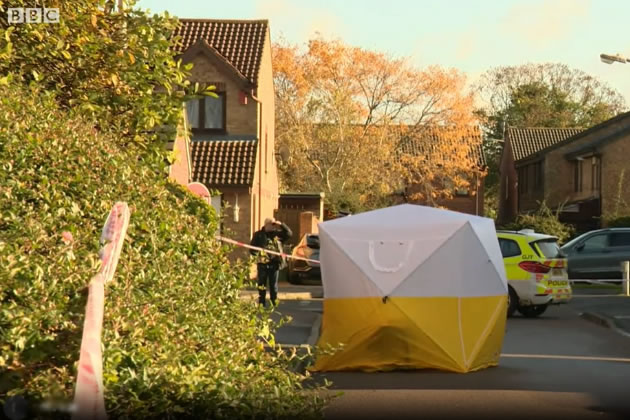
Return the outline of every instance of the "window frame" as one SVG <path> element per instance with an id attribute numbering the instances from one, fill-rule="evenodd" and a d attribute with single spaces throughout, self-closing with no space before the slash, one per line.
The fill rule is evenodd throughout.
<path id="1" fill-rule="evenodd" d="M 191 131 L 194 133 L 206 133 L 225 134 L 227 131 L 227 112 L 226 105 L 227 107 L 226 92 L 224 91 L 215 92 L 220 98 L 213 98 L 204 95 L 203 97 L 191 100 L 199 101 L 198 108 L 199 127 L 192 127 L 191 123 Z M 204 126 L 206 121 L 205 108 L 205 101 L 209 99 L 222 99 L 222 118 L 222 128 L 205 128 Z"/>

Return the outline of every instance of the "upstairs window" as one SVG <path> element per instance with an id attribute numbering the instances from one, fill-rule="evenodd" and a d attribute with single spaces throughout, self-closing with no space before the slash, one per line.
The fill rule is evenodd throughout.
<path id="1" fill-rule="evenodd" d="M 192 130 L 198 132 L 225 132 L 226 120 L 225 93 L 217 92 L 218 98 L 208 96 L 198 99 L 191 100 L 186 103 L 186 110 L 189 123 Z"/>

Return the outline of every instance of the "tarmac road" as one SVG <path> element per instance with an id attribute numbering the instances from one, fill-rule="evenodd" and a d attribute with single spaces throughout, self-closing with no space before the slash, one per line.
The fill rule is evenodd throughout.
<path id="1" fill-rule="evenodd" d="M 630 300 L 615 296 L 594 298 L 576 297 L 571 304 L 551 307 L 542 317 L 535 319 L 509 318 L 499 367 L 463 374 L 424 370 L 419 371 L 379 373 L 337 372 L 312 375 L 317 382 L 326 378 L 332 381 L 332 392 L 343 391 L 343 395 L 333 400 L 326 412 L 326 419 L 357 418 L 477 418 L 495 419 L 544 418 L 613 419 L 630 418 L 630 338 L 580 317 L 582 311 L 605 308 L 609 315 L 627 309 Z M 321 299 L 284 301 L 278 309 L 286 314 L 301 312 L 313 314 L 321 310 Z M 291 335 L 289 324 L 283 333 L 286 337 Z"/>

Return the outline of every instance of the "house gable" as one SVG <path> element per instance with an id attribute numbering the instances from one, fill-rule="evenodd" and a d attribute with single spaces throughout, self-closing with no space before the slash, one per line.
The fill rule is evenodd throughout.
<path id="1" fill-rule="evenodd" d="M 234 82 L 238 84 L 243 89 L 249 90 L 253 88 L 254 84 L 246 77 L 213 47 L 204 39 L 200 39 L 183 54 L 181 56 L 182 61 L 186 63 L 195 61 L 196 56 L 203 55 L 210 63 L 216 67 L 219 73 L 230 76 Z"/>
<path id="2" fill-rule="evenodd" d="M 181 38 L 175 50 L 183 53 L 202 40 L 215 49 L 218 54 L 222 57 L 253 85 L 257 87 L 259 80 L 259 74 L 266 37 L 268 33 L 268 20 L 225 20 L 203 19 L 180 19 L 180 23 L 174 32 L 174 36 Z"/>

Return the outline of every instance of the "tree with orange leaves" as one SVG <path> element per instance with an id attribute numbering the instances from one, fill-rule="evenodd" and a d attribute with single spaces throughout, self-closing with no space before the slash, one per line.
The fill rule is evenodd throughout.
<path id="1" fill-rule="evenodd" d="M 411 200 L 435 204 L 439 198 L 451 196 L 457 187 L 465 188 L 477 168 L 469 152 L 473 146 L 467 134 L 474 123 L 472 95 L 464 93 L 465 78 L 461 73 L 434 66 L 421 70 L 413 67 L 407 59 L 390 57 L 385 54 L 349 46 L 338 40 L 331 41 L 317 38 L 308 42 L 305 50 L 285 42 L 275 44 L 273 50 L 274 79 L 276 92 L 277 147 L 288 151 L 288 158 L 279 164 L 283 190 L 302 191 L 325 191 L 328 203 L 334 208 L 344 207 L 356 211 L 383 206 L 392 202 L 394 192 L 402 187 L 414 186 L 409 191 Z"/>

